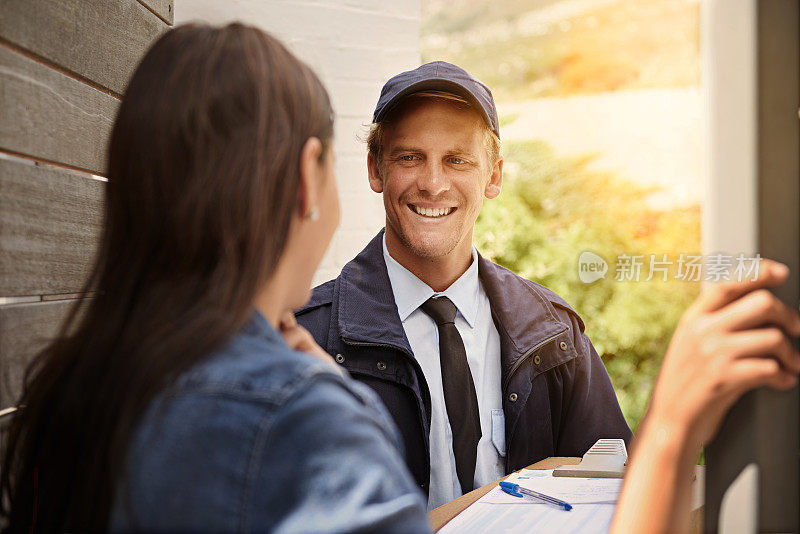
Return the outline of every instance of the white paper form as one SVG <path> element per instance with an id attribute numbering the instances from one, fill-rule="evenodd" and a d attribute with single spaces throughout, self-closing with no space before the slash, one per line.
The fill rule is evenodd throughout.
<path id="1" fill-rule="evenodd" d="M 448 523 L 438 533 L 443 534 L 478 534 L 496 532 L 524 532 L 570 534 L 605 534 L 609 531 L 616 506 L 609 504 L 576 504 L 570 512 L 548 506 L 521 506 L 514 504 L 496 504 L 476 502 Z"/>
<path id="2" fill-rule="evenodd" d="M 616 504 L 622 488 L 622 479 L 600 478 L 552 477 L 553 470 L 522 470 L 509 476 L 506 480 L 526 488 L 564 501 L 570 504 Z M 548 505 L 544 502 L 529 498 L 521 498 L 510 495 L 498 487 L 493 489 L 479 501 L 500 504 L 522 504 L 529 505 L 535 503 Z"/>
<path id="3" fill-rule="evenodd" d="M 507 480 L 525 487 L 566 501 L 573 505 L 573 509 L 569 511 L 532 499 L 515 497 L 507 494 L 499 488 L 495 488 L 444 526 L 439 532 L 443 534 L 492 532 L 502 529 L 524 532 L 582 534 L 607 533 L 610 528 L 622 482 L 618 479 L 593 479 L 562 477 L 552 477 L 552 470 L 523 470 L 511 475 Z"/>

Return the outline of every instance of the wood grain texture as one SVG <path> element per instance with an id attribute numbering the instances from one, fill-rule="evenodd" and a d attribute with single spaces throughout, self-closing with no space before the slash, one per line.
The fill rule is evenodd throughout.
<path id="1" fill-rule="evenodd" d="M 105 153 L 108 140 L 119 103 L 117 99 L 6 48 L 0 47 L 0 148 L 70 165 L 102 174 L 105 168 Z"/>
<path id="2" fill-rule="evenodd" d="M 170 25 L 172 25 L 174 21 L 174 4 L 173 0 L 138 0 L 143 4 L 147 6 L 156 13 L 166 22 Z"/>
<path id="3" fill-rule="evenodd" d="M 123 93 L 128 80 L 139 60 L 154 40 L 170 26 L 136 0 L 1 0 L 0 36 L 9 42 L 90 80 L 119 95 Z M 146 4 L 154 4 L 159 10 L 162 4 L 171 3 L 167 0 L 147 0 Z"/>
<path id="4" fill-rule="evenodd" d="M 31 295 L 69 294 L 81 291 L 93 261 L 102 221 L 103 200 L 105 183 L 94 179 L 53 168 L 48 168 L 15 161 L 0 159 L 0 255 L 0 296 L 9 297 Z"/>
<path id="5" fill-rule="evenodd" d="M 34 356 L 45 347 L 47 343 L 55 337 L 73 305 L 85 306 L 87 301 L 70 300 L 66 301 L 5 306 L 0 306 L 0 409 L 10 406 L 15 402 L 22 390 L 22 383 L 25 369 Z"/>

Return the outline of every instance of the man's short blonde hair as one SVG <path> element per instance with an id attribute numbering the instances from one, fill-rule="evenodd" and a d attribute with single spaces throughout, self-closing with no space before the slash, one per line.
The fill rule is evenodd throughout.
<path id="1" fill-rule="evenodd" d="M 396 117 L 397 111 L 408 101 L 414 99 L 433 99 L 452 103 L 461 109 L 474 109 L 473 105 L 463 98 L 455 94 L 439 91 L 422 91 L 410 95 L 398 106 L 387 114 L 380 122 L 371 124 L 367 140 L 368 151 L 374 158 L 380 170 L 383 157 L 383 146 L 387 128 Z M 500 158 L 500 139 L 483 119 L 482 122 L 485 134 L 485 147 L 490 167 L 494 167 Z"/>

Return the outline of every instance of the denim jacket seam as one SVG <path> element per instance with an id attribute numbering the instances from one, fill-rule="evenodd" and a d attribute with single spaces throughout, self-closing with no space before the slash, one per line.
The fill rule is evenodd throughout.
<path id="1" fill-rule="evenodd" d="M 261 384 L 255 381 L 248 382 L 236 381 L 221 381 L 217 380 L 199 381 L 194 384 L 182 384 L 169 392 L 168 397 L 172 398 L 181 396 L 197 394 L 211 395 L 247 401 L 267 402 L 274 405 L 280 405 L 286 402 L 287 397 L 292 396 L 297 387 L 297 383 L 317 374 L 339 376 L 333 370 L 329 371 L 321 366 L 314 366 L 290 374 L 282 385 L 277 387 Z M 253 386 L 254 389 L 242 391 L 244 385 Z"/>
<path id="2" fill-rule="evenodd" d="M 251 501 L 251 496 L 264 451 L 271 436 L 271 429 L 278 417 L 277 413 L 270 413 L 262 417 L 257 424 L 256 431 L 241 492 L 238 523 L 240 530 L 244 531 L 248 530 L 249 512 Z M 341 376 L 319 367 L 312 367 L 298 373 L 291 385 L 281 389 L 287 393 L 275 405 L 281 410 L 310 388 L 312 382 L 321 379 L 332 379 L 336 382 L 342 382 Z M 354 395 L 360 403 L 365 404 L 358 392 L 346 388 L 348 392 Z"/>
<path id="3" fill-rule="evenodd" d="M 264 450 L 264 444 L 276 417 L 276 413 L 267 413 L 259 420 L 247 464 L 247 468 L 243 482 L 240 495 L 240 502 L 238 508 L 238 522 L 239 530 L 243 532 L 247 531 L 249 526 L 249 520 L 250 504 L 252 489 L 254 485 L 256 473 L 260 464 L 261 454 L 256 454 Z"/>
<path id="4" fill-rule="evenodd" d="M 273 405 L 280 405 L 286 395 L 286 390 L 292 388 L 296 379 L 292 379 L 290 384 L 284 386 L 278 389 L 272 388 L 267 391 L 261 390 L 245 391 L 237 390 L 236 384 L 222 387 L 216 384 L 212 386 L 206 385 L 189 388 L 183 388 L 170 392 L 168 397 L 173 398 L 196 395 L 204 395 L 246 401 L 264 402 Z"/>

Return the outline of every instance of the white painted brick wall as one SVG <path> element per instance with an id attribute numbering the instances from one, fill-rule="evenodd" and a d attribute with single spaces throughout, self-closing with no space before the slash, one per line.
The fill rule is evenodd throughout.
<path id="1" fill-rule="evenodd" d="M 342 210 L 341 223 L 315 276 L 315 284 L 334 278 L 346 262 L 358 253 L 384 224 L 384 214 L 381 196 L 371 191 L 367 181 L 365 135 L 383 83 L 391 76 L 419 65 L 420 0 L 298 0 L 175 0 L 175 24 L 193 21 L 221 24 L 236 20 L 262 28 L 283 41 L 289 48 L 317 72 L 330 93 L 337 116 L 335 132 L 336 170 Z"/>

